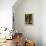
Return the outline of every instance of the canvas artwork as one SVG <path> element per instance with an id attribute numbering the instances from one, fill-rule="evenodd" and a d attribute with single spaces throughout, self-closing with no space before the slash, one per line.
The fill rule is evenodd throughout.
<path id="1" fill-rule="evenodd" d="M 32 19 L 32 14 L 25 14 L 25 24 L 32 24 L 33 20 Z"/>

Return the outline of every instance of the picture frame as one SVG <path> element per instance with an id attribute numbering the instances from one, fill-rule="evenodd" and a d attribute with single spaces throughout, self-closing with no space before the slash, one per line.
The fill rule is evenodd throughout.
<path id="1" fill-rule="evenodd" d="M 25 14 L 25 24 L 33 24 L 33 18 L 32 14 Z"/>

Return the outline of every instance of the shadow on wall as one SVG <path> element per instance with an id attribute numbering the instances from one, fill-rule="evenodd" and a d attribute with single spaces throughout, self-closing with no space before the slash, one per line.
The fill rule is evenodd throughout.
<path id="1" fill-rule="evenodd" d="M 36 46 L 41 46 L 41 41 L 42 40 L 38 39 L 36 41 Z"/>

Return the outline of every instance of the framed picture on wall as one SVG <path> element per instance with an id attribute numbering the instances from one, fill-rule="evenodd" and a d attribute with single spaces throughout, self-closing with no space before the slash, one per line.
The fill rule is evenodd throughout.
<path id="1" fill-rule="evenodd" d="M 33 21 L 32 14 L 25 14 L 25 24 L 33 24 Z"/>

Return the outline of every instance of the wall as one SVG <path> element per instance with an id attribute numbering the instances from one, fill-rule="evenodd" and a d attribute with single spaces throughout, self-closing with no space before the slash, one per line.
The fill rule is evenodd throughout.
<path id="1" fill-rule="evenodd" d="M 41 33 L 40 25 L 40 21 L 41 9 L 41 5 L 40 0 L 23 0 L 22 4 L 21 2 L 20 5 L 15 9 L 14 7 L 14 11 L 15 21 L 15 28 L 19 31 L 17 32 L 22 32 L 23 33 L 23 37 L 29 39 L 31 39 L 35 41 L 36 46 L 41 46 L 41 36 L 40 31 Z M 33 25 L 26 25 L 25 22 L 25 13 L 32 13 L 33 15 Z"/>
<path id="2" fill-rule="evenodd" d="M 41 36 L 42 40 L 41 38 L 42 44 L 42 46 L 46 46 L 46 0 L 42 0 L 41 3 L 41 23 L 40 21 L 41 25 Z"/>
<path id="3" fill-rule="evenodd" d="M 13 4 L 17 1 L 15 0 L 0 0 L 0 27 L 6 27 L 10 29 L 12 28 L 12 8 Z"/>

